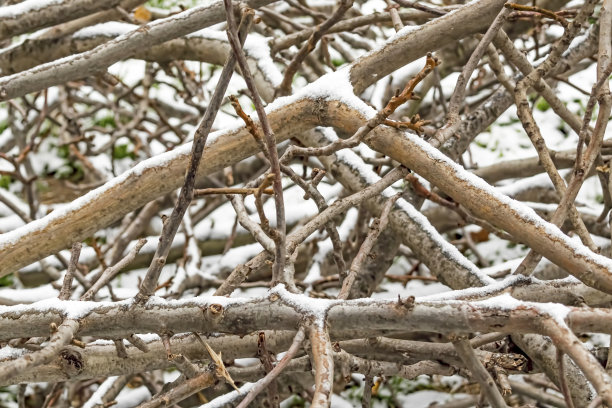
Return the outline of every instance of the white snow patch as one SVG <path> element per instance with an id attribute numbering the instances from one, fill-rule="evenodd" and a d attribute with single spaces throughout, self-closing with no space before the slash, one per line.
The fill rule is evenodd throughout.
<path id="1" fill-rule="evenodd" d="M 88 27 L 86 27 L 74 33 L 73 36 L 75 38 L 89 38 L 101 36 L 110 37 L 116 37 L 130 32 L 139 28 L 139 26 L 133 24 L 118 22 L 107 22 L 98 24 Z"/>
<path id="2" fill-rule="evenodd" d="M 4 19 L 15 18 L 24 14 L 32 12 L 49 7 L 55 5 L 63 3 L 63 0 L 27 0 L 20 3 L 8 6 L 0 7 L 0 19 Z"/>
<path id="3" fill-rule="evenodd" d="M 0 299 L 6 299 L 16 303 L 31 303 L 39 301 L 43 299 L 52 298 L 57 298 L 59 291 L 50 284 L 46 284 L 38 287 L 30 288 L 23 288 L 15 289 L 7 287 L 0 288 Z"/>
<path id="4" fill-rule="evenodd" d="M 282 82 L 283 76 L 272 60 L 271 55 L 271 50 L 269 44 L 272 38 L 267 38 L 255 33 L 250 33 L 247 37 L 243 47 L 246 56 L 251 58 L 256 62 L 259 69 L 270 83 L 276 87 Z M 186 37 L 198 37 L 206 39 L 214 40 L 229 44 L 227 35 L 224 31 L 214 30 L 209 28 L 205 28 L 189 35 Z"/>
<path id="5" fill-rule="evenodd" d="M 7 345 L 7 346 L 0 348 L 0 361 L 9 360 L 13 359 L 18 358 L 26 354 L 26 350 L 23 348 L 14 348 L 10 346 Z"/>
<path id="6" fill-rule="evenodd" d="M 224 407 L 232 402 L 241 396 L 245 396 L 253 387 L 256 383 L 246 383 L 239 388 L 240 392 L 235 390 L 220 396 L 207 403 L 200 406 L 199 408 L 219 408 Z"/>
<path id="7" fill-rule="evenodd" d="M 266 111 L 270 112 L 297 101 L 305 99 L 313 100 L 322 99 L 328 101 L 339 101 L 360 112 L 364 117 L 368 118 L 374 115 L 376 111 L 362 101 L 354 94 L 352 85 L 350 79 L 350 65 L 321 77 L 316 81 L 306 86 L 290 96 L 278 98 L 267 106 Z"/>
<path id="8" fill-rule="evenodd" d="M 537 309 L 543 314 L 547 314 L 561 325 L 565 326 L 566 324 L 565 320 L 570 311 L 570 310 L 567 306 L 557 303 L 544 303 L 526 302 L 515 299 L 509 294 L 506 293 L 499 296 L 493 297 L 485 300 L 474 302 L 474 305 L 497 308 L 508 311 L 522 307 L 527 307 Z"/>
<path id="9" fill-rule="evenodd" d="M 481 272 L 487 275 L 494 275 L 508 269 L 512 271 L 516 269 L 520 264 L 523 261 L 524 257 L 519 257 L 514 259 L 513 259 L 485 268 L 481 268 Z"/>
<path id="10" fill-rule="evenodd" d="M 95 405 L 103 403 L 102 398 L 106 392 L 110 389 L 115 381 L 119 376 L 111 376 L 106 379 L 102 384 L 100 384 L 98 388 L 85 404 L 84 403 L 83 408 L 93 408 Z"/>
<path id="11" fill-rule="evenodd" d="M 319 299 L 313 298 L 300 294 L 295 294 L 288 291 L 283 284 L 280 284 L 271 289 L 270 294 L 276 294 L 281 297 L 282 300 L 287 303 L 298 312 L 310 317 L 314 318 L 316 324 L 322 327 L 324 323 L 328 310 L 333 306 L 342 302 L 342 300 L 330 299 Z"/>
<path id="12" fill-rule="evenodd" d="M 537 175 L 520 179 L 510 184 L 505 185 L 500 187 L 497 187 L 497 191 L 501 193 L 510 197 L 514 197 L 520 193 L 527 191 L 534 188 L 554 188 L 549 176 L 545 173 Z M 559 172 L 563 176 L 565 172 Z"/>

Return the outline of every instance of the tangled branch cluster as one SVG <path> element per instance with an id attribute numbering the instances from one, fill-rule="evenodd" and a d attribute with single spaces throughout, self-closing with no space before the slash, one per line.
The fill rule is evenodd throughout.
<path id="1" fill-rule="evenodd" d="M 612 0 L 539 0 L 530 5 L 494 0 L 428 2 L 358 0 L 214 1 L 207 4 L 160 8 L 140 0 L 12 0 L 0 2 L 0 238 L 0 387 L 0 402 L 22 407 L 197 406 L 343 406 L 347 404 L 405 406 L 407 385 L 435 389 L 435 406 L 530 406 L 581 407 L 612 406 L 612 361 L 603 334 L 612 333 L 612 300 L 610 140 L 604 137 L 612 108 L 608 79 L 612 73 Z M 483 139 L 502 132 L 507 145 L 535 153 L 502 160 L 484 157 Z M 579 92 L 572 102 L 560 90 Z"/>

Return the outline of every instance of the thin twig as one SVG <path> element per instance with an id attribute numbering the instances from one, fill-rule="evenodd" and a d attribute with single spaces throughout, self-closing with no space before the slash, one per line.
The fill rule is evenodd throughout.
<path id="1" fill-rule="evenodd" d="M 509 9 L 502 9 L 489 27 L 476 48 L 465 65 L 457 81 L 448 107 L 447 122 L 441 129 L 440 128 L 428 142 L 435 147 L 439 147 L 455 133 L 461 123 L 459 115 L 460 107 L 465 98 L 465 94 L 467 83 L 478 63 L 486 51 L 488 46 L 501 28 L 509 13 Z"/>
<path id="2" fill-rule="evenodd" d="M 563 395 L 568 408 L 574 408 L 573 400 L 572 400 L 570 392 L 565 374 L 564 365 L 564 352 L 557 348 L 556 352 L 556 356 L 557 366 L 559 373 L 559 384 L 561 391 Z"/>
<path id="3" fill-rule="evenodd" d="M 346 278 L 343 283 L 342 288 L 338 296 L 339 299 L 348 299 L 350 295 L 353 285 L 356 280 L 357 276 L 361 270 L 363 264 L 370 253 L 379 235 L 387 226 L 389 219 L 389 215 L 395 203 L 400 197 L 401 194 L 397 194 L 388 199 L 379 218 L 373 220 L 366 238 L 362 244 L 350 267 L 348 276 Z"/>
<path id="4" fill-rule="evenodd" d="M 286 231 L 286 226 L 282 179 L 275 137 L 266 114 L 259 94 L 245 56 L 239 41 L 237 29 L 233 13 L 233 6 L 231 0 L 224 0 L 228 27 L 227 32 L 232 49 L 250 93 L 261 125 L 270 161 L 271 171 L 275 175 L 273 183 L 276 214 L 276 228 L 277 234 L 273 238 L 276 246 L 272 277 L 272 282 L 285 282 L 284 276 L 286 251 L 285 247 Z"/>
<path id="5" fill-rule="evenodd" d="M 477 357 L 469 341 L 464 339 L 462 340 L 453 341 L 453 345 L 459 356 L 464 363 L 481 386 L 481 391 L 486 395 L 487 399 L 491 406 L 496 408 L 507 407 L 505 401 L 496 386 L 494 381 Z"/>
<path id="6" fill-rule="evenodd" d="M 287 67 L 282 81 L 276 91 L 277 96 L 285 96 L 291 94 L 291 85 L 295 74 L 306 57 L 315 47 L 317 43 L 328 30 L 341 19 L 344 14 L 352 7 L 353 0 L 340 0 L 338 8 L 334 12 L 326 21 L 317 26 L 317 27 L 308 40 L 301 48 Z"/>
<path id="7" fill-rule="evenodd" d="M 82 246 L 82 242 L 75 242 L 72 246 L 70 262 L 60 291 L 59 298 L 61 300 L 67 300 L 70 298 L 72 287 L 72 282 L 75 270 L 76 270 Z"/>
<path id="8" fill-rule="evenodd" d="M 194 198 L 204 197 L 210 195 L 214 195 L 218 194 L 225 195 L 241 195 L 243 196 L 252 195 L 256 193 L 258 189 L 256 188 L 231 188 L 214 188 L 198 189 L 194 190 Z M 268 188 L 262 190 L 262 192 L 269 195 L 274 194 L 274 190 Z"/>
<path id="9" fill-rule="evenodd" d="M 505 9 L 510 9 L 520 11 L 524 11 L 538 13 L 550 18 L 560 23 L 563 27 L 567 27 L 569 24 L 567 20 L 560 15 L 554 12 L 540 7 L 534 6 L 530 6 L 513 3 L 508 3 L 504 4 Z"/>
<path id="10" fill-rule="evenodd" d="M 165 264 L 171 245 L 184 215 L 189 205 L 192 201 L 196 175 L 208 136 L 217 113 L 221 105 L 223 98 L 236 64 L 236 58 L 234 54 L 230 54 L 223 69 L 217 86 L 202 120 L 195 133 L 190 160 L 184 184 L 180 191 L 177 203 L 162 230 L 162 234 L 155 254 L 135 300 L 135 305 L 145 302 L 154 292 L 162 269 Z M 246 13 L 241 22 L 238 44 L 242 45 L 245 39 L 253 18 L 253 13 Z"/>
<path id="11" fill-rule="evenodd" d="M 127 255 L 113 266 L 107 268 L 86 293 L 81 296 L 81 300 L 91 300 L 101 288 L 106 285 L 123 269 L 132 262 L 142 247 L 146 244 L 147 240 L 145 239 L 140 239 Z"/>
<path id="12" fill-rule="evenodd" d="M 305 338 L 305 328 L 301 326 L 295 336 L 291 345 L 283 357 L 278 363 L 265 377 L 258 381 L 240 403 L 237 408 L 246 408 L 256 397 L 264 389 L 280 374 L 293 358 L 299 350 Z"/>

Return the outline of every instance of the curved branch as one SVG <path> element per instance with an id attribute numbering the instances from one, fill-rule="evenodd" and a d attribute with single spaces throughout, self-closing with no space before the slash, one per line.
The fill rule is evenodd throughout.
<path id="1" fill-rule="evenodd" d="M 5 75 L 21 72 L 46 63 L 78 53 L 85 53 L 131 31 L 139 29 L 136 25 L 113 22 L 89 27 L 72 35 L 60 38 L 42 39 L 30 39 L 16 46 L 10 48 L 0 54 L 0 71 Z M 215 30 L 202 30 L 180 38 L 172 39 L 161 44 L 138 50 L 130 57 L 163 63 L 178 60 L 191 60 L 205 62 L 223 66 L 231 49 L 224 32 Z M 273 97 L 274 89 L 281 80 L 281 75 L 271 59 L 267 40 L 256 34 L 250 34 L 246 41 L 244 48 L 248 64 L 253 73 L 255 82 L 264 100 L 269 102 Z"/>
<path id="2" fill-rule="evenodd" d="M 101 11 L 111 9 L 118 6 L 131 10 L 134 0 L 109 0 L 100 2 L 96 0 L 76 0 L 63 2 L 36 0 L 27 0 L 15 5 L 2 7 L 0 10 L 0 41 L 10 37 L 30 32 L 42 28 L 51 26 L 69 21 Z"/>
<path id="3" fill-rule="evenodd" d="M 222 1 L 218 1 L 210 5 L 195 7 L 175 15 L 149 23 L 103 44 L 89 51 L 36 67 L 24 72 L 0 79 L 0 101 L 6 100 L 21 96 L 72 80 L 80 79 L 100 73 L 116 62 L 133 56 L 143 49 L 192 33 L 201 29 L 223 21 L 225 17 Z M 251 0 L 247 4 L 254 9 L 271 2 L 271 0 Z"/>

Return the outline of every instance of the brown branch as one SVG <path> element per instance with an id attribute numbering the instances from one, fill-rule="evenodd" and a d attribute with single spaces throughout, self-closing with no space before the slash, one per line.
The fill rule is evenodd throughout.
<path id="1" fill-rule="evenodd" d="M 282 81 L 276 90 L 276 96 L 285 96 L 291 94 L 291 85 L 295 74 L 308 54 L 313 51 L 317 43 L 330 28 L 339 21 L 342 17 L 352 6 L 354 0 L 340 0 L 338 7 L 330 17 L 324 22 L 317 26 L 306 43 L 300 49 L 287 67 Z"/>
<path id="2" fill-rule="evenodd" d="M 360 272 L 363 264 L 370 253 L 381 232 L 386 228 L 389 220 L 389 215 L 396 201 L 400 198 L 400 194 L 397 194 L 388 199 L 379 218 L 373 220 L 366 238 L 362 244 L 350 267 L 348 275 L 344 280 L 338 298 L 341 299 L 348 299 L 357 276 Z"/>
<path id="3" fill-rule="evenodd" d="M 411 184 L 414 190 L 418 195 L 430 200 L 433 202 L 449 209 L 456 213 L 467 223 L 478 225 L 487 231 L 499 236 L 501 238 L 510 241 L 514 241 L 514 238 L 510 235 L 500 230 L 488 222 L 477 218 L 473 216 L 466 211 L 457 203 L 452 202 L 442 197 L 436 193 L 427 189 L 413 174 L 410 174 L 405 177 Z"/>
<path id="4" fill-rule="evenodd" d="M 561 24 L 565 28 L 567 28 L 569 24 L 565 18 L 559 14 L 549 10 L 540 7 L 534 6 L 523 5 L 514 3 L 507 3 L 503 6 L 507 9 L 510 9 L 520 11 L 524 11 L 536 13 L 543 15 L 552 19 L 556 21 Z"/>
<path id="5" fill-rule="evenodd" d="M 231 188 L 214 188 L 198 189 L 194 190 L 194 198 L 198 198 L 203 197 L 210 195 L 214 195 L 218 194 L 225 195 L 240 195 L 244 196 L 256 194 L 259 189 L 257 188 Z M 274 194 L 273 190 L 269 188 L 263 188 L 262 193 L 270 195 Z"/>
<path id="6" fill-rule="evenodd" d="M 272 282 L 278 282 L 293 283 L 291 282 L 286 282 L 285 276 L 286 248 L 285 250 L 286 230 L 286 225 L 283 193 L 282 178 L 276 145 L 276 139 L 266 114 L 258 91 L 240 43 L 236 25 L 233 13 L 233 8 L 231 0 L 224 0 L 228 28 L 227 32 L 229 40 L 241 71 L 250 93 L 262 128 L 270 162 L 271 170 L 274 175 L 273 185 L 276 214 L 276 232 L 272 238 L 275 240 L 275 256 L 272 275 Z M 256 200 L 258 196 L 256 193 Z"/>
<path id="7" fill-rule="evenodd" d="M 217 383 L 218 379 L 213 368 L 209 369 L 192 378 L 187 380 L 168 391 L 155 397 L 149 401 L 139 405 L 138 408 L 153 408 L 170 406 L 177 403 L 202 390 L 213 386 Z"/>
<path id="8" fill-rule="evenodd" d="M 82 246 L 81 242 L 76 242 L 72 245 L 71 256 L 69 266 L 64 277 L 64 280 L 58 298 L 61 300 L 68 300 L 70 297 L 72 289 L 72 283 L 74 272 L 76 271 L 79 258 Z"/>
<path id="9" fill-rule="evenodd" d="M 283 357 L 271 371 L 267 373 L 265 377 L 258 381 L 245 397 L 240 403 L 237 408 L 246 408 L 256 397 L 264 389 L 284 370 L 299 350 L 305 338 L 305 330 L 303 326 L 301 326 L 295 336 L 291 345 Z"/>
<path id="10" fill-rule="evenodd" d="M 414 89 L 436 66 L 440 64 L 440 62 L 437 57 L 433 56 L 432 54 L 428 54 L 424 68 L 408 82 L 402 91 L 398 94 L 393 96 L 382 111 L 385 116 L 385 118 L 389 116 L 400 106 L 410 100 L 415 98 Z"/>
<path id="11" fill-rule="evenodd" d="M 221 76 L 214 93 L 204 115 L 194 135 L 194 139 L 189 163 L 183 186 L 180 191 L 178 200 L 169 218 L 164 224 L 161 237 L 155 254 L 146 275 L 143 280 L 136 298 L 136 303 L 143 303 L 154 293 L 160 273 L 166 261 L 171 245 L 185 213 L 193 198 L 196 173 L 202 157 L 207 138 L 217 113 L 220 107 L 236 63 L 236 58 L 234 54 L 230 54 L 223 69 Z M 253 14 L 246 14 L 240 24 L 240 37 L 238 42 L 241 46 L 245 40 L 253 18 Z"/>
<path id="12" fill-rule="evenodd" d="M 464 363 L 478 382 L 480 384 L 482 392 L 486 395 L 488 401 L 492 407 L 498 408 L 507 406 L 493 379 L 476 356 L 472 347 L 468 340 L 459 340 L 453 342 L 454 347 Z"/>
<path id="13" fill-rule="evenodd" d="M 309 337 L 312 347 L 311 354 L 312 364 L 315 371 L 315 387 L 311 407 L 316 408 L 324 408 L 330 406 L 334 380 L 334 362 L 333 358 L 332 347 L 327 329 L 323 327 L 323 322 L 314 322 L 309 329 Z"/>

